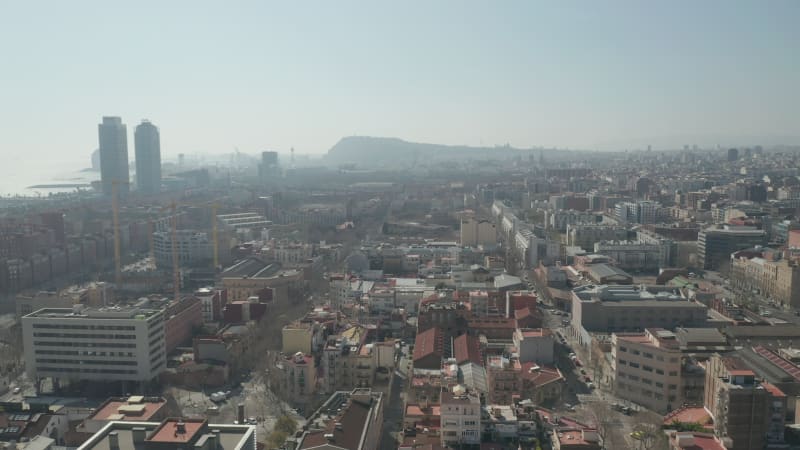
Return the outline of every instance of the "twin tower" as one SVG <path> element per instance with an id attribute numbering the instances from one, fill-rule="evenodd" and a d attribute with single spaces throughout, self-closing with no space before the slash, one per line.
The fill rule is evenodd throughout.
<path id="1" fill-rule="evenodd" d="M 112 195 L 114 182 L 118 184 L 118 192 L 123 194 L 129 192 L 129 170 L 127 136 L 127 127 L 122 122 L 120 117 L 103 117 L 102 123 L 98 125 L 100 165 L 102 189 L 105 195 Z M 144 194 L 153 194 L 161 191 L 161 164 L 160 137 L 158 128 L 147 120 L 143 120 L 141 124 L 136 127 L 134 132 L 135 148 L 136 183 L 137 190 Z"/>

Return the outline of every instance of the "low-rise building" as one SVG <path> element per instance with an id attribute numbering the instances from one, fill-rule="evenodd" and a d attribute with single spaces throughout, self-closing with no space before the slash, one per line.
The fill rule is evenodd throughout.
<path id="1" fill-rule="evenodd" d="M 654 411 L 664 413 L 682 405 L 681 381 L 682 356 L 679 343 L 674 333 L 663 329 L 650 328 L 641 333 L 613 333 L 612 338 L 612 367 L 614 375 L 615 394 L 621 398 L 632 401 Z"/>
<path id="2" fill-rule="evenodd" d="M 549 365 L 554 363 L 554 341 L 551 330 L 544 328 L 536 329 L 517 329 L 514 334 L 513 342 L 519 353 L 519 359 L 521 363 L 531 362 L 535 362 L 542 365 Z"/>
<path id="3" fill-rule="evenodd" d="M 380 441 L 384 420 L 384 398 L 382 393 L 373 391 L 369 389 L 358 389 L 351 391 L 336 391 L 308 420 L 308 429 L 303 433 L 297 446 L 297 450 L 316 449 L 375 450 L 380 449 Z"/>
<path id="4" fill-rule="evenodd" d="M 730 275 L 731 284 L 740 289 L 759 292 L 763 297 L 771 299 L 785 306 L 795 307 L 800 306 L 800 262 L 796 259 L 781 259 L 781 255 L 775 251 L 764 251 L 760 248 L 753 251 L 742 251 L 731 254 Z"/>
<path id="5" fill-rule="evenodd" d="M 288 401 L 297 407 L 303 408 L 308 405 L 311 400 L 312 395 L 316 392 L 316 368 L 313 356 L 298 352 L 291 355 L 285 355 L 279 359 L 275 366 L 279 376 L 280 391 Z"/>
<path id="6" fill-rule="evenodd" d="M 84 433 L 96 433 L 111 422 L 152 422 L 166 419 L 168 407 L 165 399 L 160 397 L 128 396 L 130 397 L 111 397 L 98 407 L 77 427 L 76 431 Z"/>
<path id="7" fill-rule="evenodd" d="M 178 450 L 190 448 L 209 450 L 256 450 L 256 427 L 252 425 L 209 424 L 206 419 L 181 418 L 168 418 L 162 422 L 138 421 L 112 421 L 98 431 L 79 447 L 78 450 Z"/>
<path id="8" fill-rule="evenodd" d="M 704 327 L 707 322 L 707 306 L 684 299 L 677 288 L 662 286 L 627 286 L 605 285 L 588 285 L 575 288 L 572 293 L 572 326 L 579 331 L 615 332 L 640 330 L 654 327 L 672 329 L 678 326 L 689 327 Z M 588 338 L 582 335 L 578 337 L 584 342 L 588 342 Z"/>
<path id="9" fill-rule="evenodd" d="M 489 393 L 489 401 L 493 403 L 504 404 L 511 404 L 513 396 L 521 394 L 521 377 L 522 367 L 518 358 L 510 358 L 498 355 L 494 355 L 487 358 L 487 364 L 486 368 Z"/>
<path id="10" fill-rule="evenodd" d="M 479 397 L 475 393 L 468 391 L 462 386 L 456 386 L 451 389 L 443 390 L 441 394 L 441 446 L 466 445 L 478 445 L 481 440 L 481 403 Z"/>

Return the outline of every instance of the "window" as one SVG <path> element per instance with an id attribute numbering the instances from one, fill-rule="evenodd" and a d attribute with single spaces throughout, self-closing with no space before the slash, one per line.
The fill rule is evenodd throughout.
<path id="1" fill-rule="evenodd" d="M 661 369 L 655 369 L 655 372 L 660 375 L 664 375 L 664 371 Z"/>
<path id="2" fill-rule="evenodd" d="M 636 349 L 632 350 L 632 354 L 636 355 L 640 355 L 642 353 L 638 350 L 634 350 Z"/>
<path id="3" fill-rule="evenodd" d="M 655 382 L 655 386 L 659 388 L 663 388 L 664 386 L 664 384 L 660 382 Z"/>
<path id="4" fill-rule="evenodd" d="M 675 390 L 677 389 L 677 385 L 673 384 L 669 384 L 671 385 L 668 385 L 668 389 L 671 390 Z"/>
<path id="5" fill-rule="evenodd" d="M 647 365 L 643 365 L 642 368 L 642 370 L 649 372 L 653 372 L 653 368 L 652 367 Z"/>
<path id="6" fill-rule="evenodd" d="M 678 358 L 677 357 L 673 357 L 669 359 L 669 362 L 672 363 L 676 363 L 678 362 Z"/>
<path id="7" fill-rule="evenodd" d="M 671 376 L 677 376 L 678 374 L 678 372 L 676 371 L 670 371 L 668 375 Z"/>
<path id="8" fill-rule="evenodd" d="M 619 349 L 620 352 L 627 352 L 627 348 L 623 346 L 620 346 Z"/>
<path id="9" fill-rule="evenodd" d="M 618 364 L 622 365 L 626 365 L 627 363 L 627 361 L 622 359 L 619 359 L 618 362 Z"/>
<path id="10" fill-rule="evenodd" d="M 644 357 L 649 359 L 653 359 L 653 354 L 648 352 L 644 352 L 643 355 Z"/>
<path id="11" fill-rule="evenodd" d="M 639 363 L 631 362 L 629 362 L 629 366 L 634 368 L 638 368 L 640 367 Z"/>

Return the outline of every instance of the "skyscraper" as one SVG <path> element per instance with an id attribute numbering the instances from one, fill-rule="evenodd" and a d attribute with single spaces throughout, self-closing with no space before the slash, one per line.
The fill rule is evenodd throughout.
<path id="1" fill-rule="evenodd" d="M 161 166 L 160 137 L 158 128 L 148 121 L 144 119 L 141 124 L 136 127 L 134 135 L 135 139 L 135 156 L 137 188 L 140 192 L 148 194 L 160 192 L 161 182 Z"/>
<path id="2" fill-rule="evenodd" d="M 127 130 L 120 117 L 103 117 L 103 122 L 98 125 L 102 191 L 106 195 L 112 195 L 112 182 L 119 182 L 118 188 L 120 193 L 127 193 L 129 189 L 129 170 L 127 140 Z"/>

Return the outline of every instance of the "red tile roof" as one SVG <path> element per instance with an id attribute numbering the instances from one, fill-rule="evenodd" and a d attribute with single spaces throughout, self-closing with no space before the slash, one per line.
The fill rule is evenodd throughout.
<path id="1" fill-rule="evenodd" d="M 134 397 L 129 398 L 110 398 L 97 409 L 88 419 L 93 420 L 140 421 L 149 421 L 152 417 L 166 406 L 166 401 L 159 397 L 157 401 L 149 397 L 143 398 L 139 401 Z"/>
<path id="2" fill-rule="evenodd" d="M 773 396 L 771 397 L 781 398 L 786 397 L 786 395 L 781 389 L 774 385 L 766 381 L 764 381 L 760 384 Z"/>
<path id="3" fill-rule="evenodd" d="M 416 361 L 431 355 L 437 355 L 441 357 L 443 353 L 443 336 L 441 332 L 438 328 L 434 327 L 416 335 L 413 353 L 413 360 Z"/>
<path id="4" fill-rule="evenodd" d="M 708 411 L 703 406 L 695 407 L 688 407 L 683 407 L 673 411 L 664 416 L 664 425 L 669 425 L 676 421 L 684 423 L 697 423 L 703 425 L 712 424 L 712 419 Z"/>
<path id="5" fill-rule="evenodd" d="M 454 339 L 454 352 L 457 365 L 466 362 L 471 362 L 484 367 L 484 362 L 481 354 L 480 345 L 480 341 L 475 337 L 464 334 Z"/>
<path id="6" fill-rule="evenodd" d="M 565 379 L 558 369 L 553 367 L 541 366 L 533 362 L 527 362 L 522 364 L 521 373 L 520 375 L 523 379 L 537 387 Z"/>

